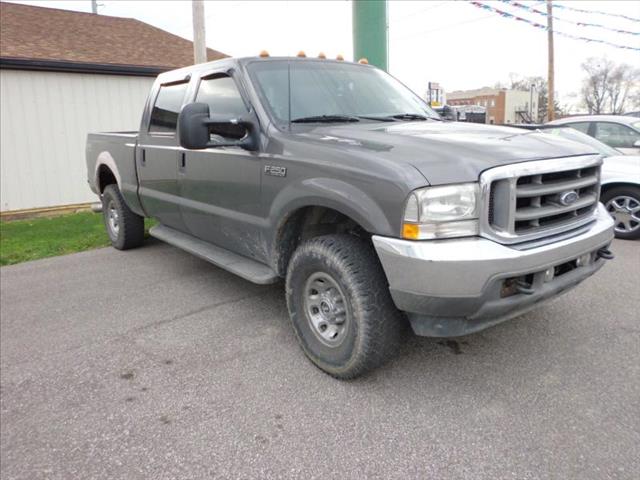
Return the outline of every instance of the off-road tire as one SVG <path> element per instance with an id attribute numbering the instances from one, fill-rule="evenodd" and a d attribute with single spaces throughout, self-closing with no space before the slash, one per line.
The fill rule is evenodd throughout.
<path id="1" fill-rule="evenodd" d="M 603 204 L 607 205 L 611 200 L 624 197 L 633 199 L 636 202 L 631 202 L 636 207 L 640 202 L 640 187 L 632 185 L 625 185 L 612 188 L 605 191 L 601 196 L 600 200 Z M 620 231 L 617 227 L 614 233 L 616 238 L 631 240 L 638 239 L 640 238 L 640 229 L 634 221 L 635 228 L 626 232 Z M 638 217 L 638 213 L 633 214 Z"/>
<path id="2" fill-rule="evenodd" d="M 104 189 L 102 197 L 102 204 L 103 218 L 106 230 L 111 242 L 112 246 L 120 250 L 125 250 L 141 246 L 144 240 L 144 217 L 139 216 L 129 209 L 124 200 L 117 185 L 111 184 Z M 110 211 L 112 207 L 117 214 L 118 218 L 118 227 L 116 231 L 110 224 Z"/>
<path id="3" fill-rule="evenodd" d="M 293 327 L 304 353 L 317 367 L 334 377 L 341 379 L 355 378 L 381 365 L 395 355 L 406 331 L 406 319 L 396 308 L 389 293 L 388 282 L 372 245 L 357 237 L 344 234 L 337 234 L 313 238 L 301 244 L 294 253 L 288 266 L 286 280 L 286 294 L 288 308 Z M 351 316 L 344 334 L 344 341 L 338 346 L 328 346 L 321 341 L 310 320 L 305 299 L 307 284 L 318 272 L 331 277 L 344 295 L 344 303 Z"/>

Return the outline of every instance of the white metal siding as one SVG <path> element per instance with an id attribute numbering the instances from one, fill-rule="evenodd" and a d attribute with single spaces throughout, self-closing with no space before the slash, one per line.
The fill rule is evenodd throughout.
<path id="1" fill-rule="evenodd" d="M 87 132 L 137 130 L 146 98 L 154 79 L 149 77 L 27 71 L 1 69 L 0 77 L 0 211 L 7 211 L 74 204 L 95 201 L 96 197 L 89 189 L 86 182 L 85 147 Z"/>

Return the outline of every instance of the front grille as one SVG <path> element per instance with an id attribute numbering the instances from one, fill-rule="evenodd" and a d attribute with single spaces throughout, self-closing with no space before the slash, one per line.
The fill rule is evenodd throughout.
<path id="1" fill-rule="evenodd" d="M 509 244 L 556 234 L 572 229 L 584 224 L 593 218 L 599 198 L 600 161 L 593 157 L 528 162 L 501 167 L 485 172 L 481 178 L 486 202 L 485 217 L 485 226 L 490 235 Z"/>

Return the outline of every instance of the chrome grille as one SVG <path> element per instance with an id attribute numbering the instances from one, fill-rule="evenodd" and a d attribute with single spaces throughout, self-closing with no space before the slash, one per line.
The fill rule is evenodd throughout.
<path id="1" fill-rule="evenodd" d="M 599 198 L 600 170 L 601 161 L 599 157 L 589 156 L 527 162 L 494 168 L 483 173 L 480 180 L 484 202 L 484 213 L 481 222 L 483 234 L 503 243 L 516 243 L 557 234 L 576 228 L 593 220 Z"/>

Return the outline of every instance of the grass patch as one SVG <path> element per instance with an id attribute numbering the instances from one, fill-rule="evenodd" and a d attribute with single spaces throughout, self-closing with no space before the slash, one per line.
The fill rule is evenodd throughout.
<path id="1" fill-rule="evenodd" d="M 74 253 L 111 245 L 105 229 L 101 215 L 89 211 L 52 217 L 44 217 L 25 220 L 4 221 L 0 223 L 0 265 L 5 266 L 42 258 Z M 154 223 L 147 219 L 145 225 L 147 229 Z"/>

